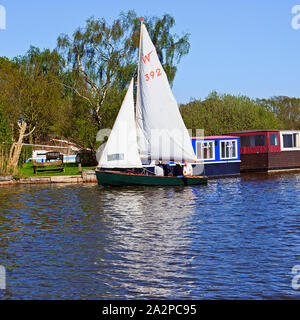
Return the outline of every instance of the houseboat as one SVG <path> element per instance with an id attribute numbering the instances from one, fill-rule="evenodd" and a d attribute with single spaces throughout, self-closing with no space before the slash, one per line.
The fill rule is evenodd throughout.
<path id="1" fill-rule="evenodd" d="M 204 137 L 192 137 L 191 140 L 193 148 L 199 163 L 192 163 L 193 173 L 194 176 L 202 176 L 204 175 L 210 178 L 229 176 L 236 176 L 240 175 L 240 138 L 236 136 L 208 136 Z M 154 161 L 144 161 L 143 166 L 149 172 L 154 173 Z M 176 164 L 173 162 L 167 162 L 170 166 L 171 172 Z"/>
<path id="2" fill-rule="evenodd" d="M 236 136 L 222 135 L 224 136 L 217 136 L 195 137 L 191 138 L 193 147 L 198 160 L 203 160 L 204 165 L 198 164 L 193 164 L 194 175 L 205 175 L 211 178 L 215 177 L 230 176 L 236 176 L 240 174 L 240 138 Z M 205 171 L 203 173 L 203 166 Z"/>
<path id="3" fill-rule="evenodd" d="M 229 135 L 240 137 L 240 144 L 241 172 L 262 171 L 300 169 L 300 130 L 252 130 L 250 131 L 230 132 Z"/>

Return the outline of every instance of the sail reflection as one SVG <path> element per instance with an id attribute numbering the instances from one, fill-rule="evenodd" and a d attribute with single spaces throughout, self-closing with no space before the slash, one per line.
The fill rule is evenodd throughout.
<path id="1" fill-rule="evenodd" d="M 116 271 L 112 273 L 112 278 L 124 287 L 127 297 L 139 295 L 141 297 L 167 297 L 174 296 L 176 292 L 181 291 L 181 295 L 188 295 L 188 288 L 177 288 L 176 279 L 186 277 L 186 269 L 191 267 L 193 258 L 190 254 L 191 241 L 189 235 L 189 228 L 192 223 L 192 218 L 194 207 L 195 195 L 192 188 L 168 188 L 152 189 L 146 189 L 121 191 L 117 193 L 105 192 L 103 201 L 111 203 L 104 212 L 111 226 L 108 241 L 114 243 L 114 251 L 109 254 L 116 254 L 121 265 L 114 265 L 112 269 Z M 114 279 L 114 274 L 123 275 L 123 279 Z M 190 279 L 186 279 L 187 287 Z"/>

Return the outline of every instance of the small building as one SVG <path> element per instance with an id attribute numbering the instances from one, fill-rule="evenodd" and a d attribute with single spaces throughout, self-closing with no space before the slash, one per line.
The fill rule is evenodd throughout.
<path id="1" fill-rule="evenodd" d="M 241 172 L 259 171 L 282 170 L 300 168 L 300 130 L 252 130 L 250 131 L 231 132 L 227 134 L 241 138 L 240 139 Z"/>
<path id="2" fill-rule="evenodd" d="M 204 166 L 204 171 L 200 172 L 201 164 L 193 164 L 194 175 L 204 174 L 209 177 L 235 176 L 240 174 L 240 139 L 236 136 L 232 136 L 224 135 L 222 136 L 217 136 L 195 137 L 191 138 L 193 147 L 198 160 L 203 160 Z"/>

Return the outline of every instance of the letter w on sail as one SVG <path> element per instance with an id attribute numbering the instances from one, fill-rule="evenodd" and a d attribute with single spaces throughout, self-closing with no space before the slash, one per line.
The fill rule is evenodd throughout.
<path id="1" fill-rule="evenodd" d="M 144 65 L 147 61 L 150 62 L 150 56 L 153 51 L 150 51 L 149 53 L 142 58 L 144 63 Z"/>

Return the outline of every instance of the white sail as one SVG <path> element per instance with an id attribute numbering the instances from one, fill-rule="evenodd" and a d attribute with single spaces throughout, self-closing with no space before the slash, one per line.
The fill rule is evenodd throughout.
<path id="1" fill-rule="evenodd" d="M 138 141 L 141 158 L 168 160 L 177 160 L 196 161 L 196 157 L 191 142 L 188 132 L 183 121 L 176 101 L 173 95 L 165 72 L 160 62 L 155 48 L 144 24 L 142 22 L 141 29 L 140 52 L 136 111 L 137 115 Z"/>
<path id="2" fill-rule="evenodd" d="M 98 166 L 101 168 L 141 168 L 142 166 L 141 160 L 138 152 L 137 137 L 136 125 L 134 111 L 133 84 L 133 79 L 132 79 L 117 117 L 102 154 Z"/>

